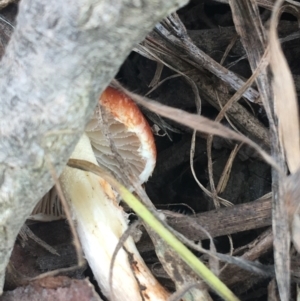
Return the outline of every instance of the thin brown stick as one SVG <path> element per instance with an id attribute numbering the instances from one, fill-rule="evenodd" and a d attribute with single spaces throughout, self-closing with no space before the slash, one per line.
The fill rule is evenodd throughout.
<path id="1" fill-rule="evenodd" d="M 53 169 L 53 165 L 49 159 L 48 158 L 47 162 L 49 166 L 49 169 L 55 183 L 55 187 L 58 195 L 62 204 L 67 219 L 69 223 L 70 228 L 73 238 L 73 242 L 77 256 L 78 266 L 81 267 L 85 264 L 85 260 L 84 260 L 81 246 L 80 242 L 72 216 L 71 211 L 69 205 L 64 196 L 59 180 L 54 168 Z"/>
<path id="2" fill-rule="evenodd" d="M 206 234 L 201 231 L 198 226 L 200 225 L 208 231 L 212 237 L 214 237 L 232 234 L 248 230 L 259 228 L 272 225 L 271 224 L 272 213 L 271 215 L 272 201 L 270 197 L 266 199 L 263 199 L 235 206 L 222 208 L 198 214 L 194 216 L 188 216 L 182 215 L 181 217 L 177 216 L 171 216 L 167 214 L 167 218 L 169 225 L 179 232 L 184 234 L 187 238 L 195 241 L 207 239 Z"/>

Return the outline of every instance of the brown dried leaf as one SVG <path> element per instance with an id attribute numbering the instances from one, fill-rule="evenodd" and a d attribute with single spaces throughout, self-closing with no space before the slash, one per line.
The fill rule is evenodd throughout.
<path id="1" fill-rule="evenodd" d="M 51 277 L 40 280 L 29 285 L 25 287 L 20 287 L 12 291 L 5 292 L 0 298 L 0 301 L 13 301 L 17 300 L 28 301 L 41 301 L 39 300 L 48 301 L 100 301 L 102 300 L 97 294 L 94 289 L 93 285 L 87 280 L 78 280 L 67 278 L 69 277 L 61 276 L 59 277 Z"/>
<path id="2" fill-rule="evenodd" d="M 276 29 L 277 25 L 278 17 L 277 15 L 273 15 L 271 20 L 269 41 L 270 45 L 270 66 L 273 73 L 273 82 L 275 114 L 277 115 L 278 119 L 280 139 L 285 151 L 286 159 L 290 172 L 293 173 L 300 167 L 300 139 L 298 109 L 296 94 L 292 76 L 288 65 L 280 45 Z"/>
<path id="3" fill-rule="evenodd" d="M 176 288 L 177 292 L 182 292 L 181 296 L 178 298 L 177 294 L 171 296 L 169 300 L 178 300 L 187 301 L 191 300 L 206 301 L 212 301 L 212 300 L 208 292 L 207 286 L 201 281 L 199 281 L 199 278 L 191 269 L 178 255 L 172 248 L 166 248 L 164 242 L 160 237 L 156 236 L 153 242 L 156 246 L 156 253 L 165 270 L 170 277 L 174 281 Z M 191 284 L 195 284 L 195 287 L 189 287 L 189 290 L 186 290 L 187 286 Z"/>

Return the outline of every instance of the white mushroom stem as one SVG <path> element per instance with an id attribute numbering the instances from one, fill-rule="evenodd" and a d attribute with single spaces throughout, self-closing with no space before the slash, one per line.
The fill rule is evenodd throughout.
<path id="1" fill-rule="evenodd" d="M 122 209 L 118 204 L 110 185 L 102 179 L 91 173 L 66 167 L 61 176 L 62 187 L 66 197 L 70 203 L 85 256 L 102 291 L 109 299 L 111 295 L 109 281 L 109 269 L 112 256 L 119 239 L 127 228 L 127 219 Z M 126 241 L 124 245 L 126 249 L 133 257 L 134 262 L 130 263 L 127 254 L 123 248 L 119 251 L 115 261 L 113 273 L 113 288 L 114 300 L 131 301 L 151 300 L 156 301 L 162 300 L 164 301 L 168 298 L 168 294 L 161 286 L 153 276 L 146 266 L 137 250 L 132 238 L 130 236 Z M 89 138 L 84 134 L 72 154 L 71 158 L 85 160 L 98 164 L 91 146 Z"/>

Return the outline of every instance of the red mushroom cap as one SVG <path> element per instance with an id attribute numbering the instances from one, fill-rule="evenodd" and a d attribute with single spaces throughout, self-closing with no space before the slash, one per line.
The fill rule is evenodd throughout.
<path id="1" fill-rule="evenodd" d="M 125 94 L 109 86 L 100 97 L 99 102 L 106 111 L 108 122 L 108 127 L 110 135 L 116 146 L 120 155 L 128 162 L 132 169 L 139 178 L 141 183 L 145 182 L 152 173 L 155 166 L 156 158 L 156 150 L 154 138 L 150 126 L 136 104 Z M 115 173 L 119 173 L 117 164 L 112 161 L 112 153 L 109 147 L 109 143 L 107 139 L 101 131 L 101 124 L 99 120 L 98 112 L 97 108 L 94 115 L 86 128 L 86 132 L 91 141 L 98 163 L 105 166 Z"/>

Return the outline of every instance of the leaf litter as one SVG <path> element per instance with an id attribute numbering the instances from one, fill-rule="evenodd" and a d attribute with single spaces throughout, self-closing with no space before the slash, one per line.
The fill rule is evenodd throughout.
<path id="1" fill-rule="evenodd" d="M 166 214 L 168 223 L 175 227 L 185 222 L 181 235 L 188 237 L 196 235 L 187 243 L 191 248 L 195 241 L 201 246 L 201 235 L 185 232 L 187 228 L 198 227 L 214 234 L 210 246 L 203 240 L 205 250 L 196 247 L 198 256 L 219 274 L 220 278 L 243 300 L 265 300 L 269 294 L 269 300 L 276 300 L 278 293 L 281 301 L 296 297 L 296 285 L 299 272 L 300 229 L 299 206 L 299 172 L 300 149 L 298 95 L 300 88 L 297 79 L 299 72 L 295 58 L 299 52 L 298 26 L 295 17 L 299 17 L 299 7 L 297 1 L 204 1 L 200 3 L 193 1 L 185 8 L 161 22 L 135 50 L 124 64 L 117 77 L 123 86 L 115 82 L 111 83 L 127 93 L 149 114 L 148 110 L 166 119 L 155 119 L 155 123 L 167 132 L 172 141 L 166 142 L 167 137 L 157 137 L 158 147 L 157 171 L 147 185 L 147 191 L 156 208 L 160 204 L 185 203 L 198 213 L 192 216 L 177 213 L 173 217 Z M 181 285 L 179 277 L 160 271 L 165 276 L 159 278 L 169 290 L 178 289 L 172 300 L 186 299 L 189 292 L 206 291 L 206 287 L 197 283 L 195 276 L 191 276 L 173 253 L 159 258 L 167 270 L 167 258 L 172 258 L 185 278 Z M 145 231 L 138 246 L 149 265 L 160 263 L 155 254 Z M 241 184 L 238 180 L 255 167 L 256 180 L 244 177 L 250 186 L 243 186 L 239 192 L 234 192 Z M 230 253 L 230 248 L 239 260 L 234 259 L 224 267 L 223 261 L 228 263 L 230 255 L 218 256 L 218 263 L 210 260 L 213 253 Z M 251 188 L 251 182 L 256 193 L 244 193 L 245 187 Z M 150 201 L 140 189 L 140 196 L 148 205 Z M 232 248 L 221 245 L 229 245 L 227 235 L 232 235 Z M 259 175 L 256 165 L 265 167 L 265 171 Z M 277 285 L 272 281 L 274 265 Z M 233 223 L 232 230 L 220 231 L 227 229 L 228 223 Z M 264 188 L 255 187 L 254 182 L 259 182 Z M 264 264 L 258 265 L 250 263 L 258 260 Z M 266 184 L 259 178 L 268 177 Z M 232 201 L 233 207 L 223 208 Z M 216 221 L 214 214 L 223 217 Z M 257 273 L 257 269 L 263 269 L 265 273 Z M 48 244 L 47 236 L 40 235 Z M 198 18 L 196 12 L 201 13 L 202 19 Z M 273 214 L 272 222 L 270 217 L 271 206 Z M 129 182 L 126 173 L 124 181 Z M 24 247 L 31 254 L 30 247 Z M 250 216 L 254 222 L 250 226 Z M 293 244 L 290 248 L 290 238 Z"/>

